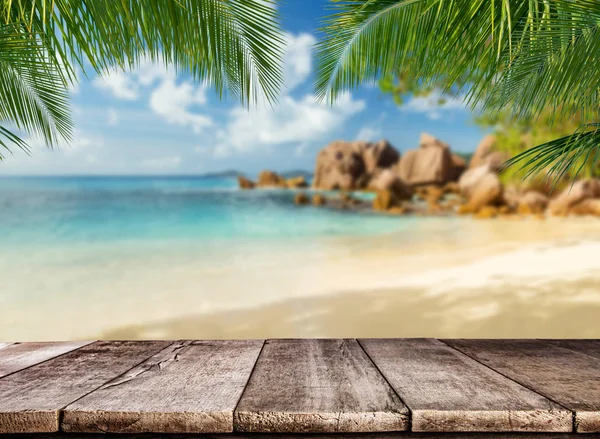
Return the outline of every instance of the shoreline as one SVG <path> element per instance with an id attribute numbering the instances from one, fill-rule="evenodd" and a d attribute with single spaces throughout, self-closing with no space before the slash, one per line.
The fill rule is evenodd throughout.
<path id="1" fill-rule="evenodd" d="M 290 240 L 230 240 L 227 245 L 197 241 L 135 241 L 128 243 L 102 243 L 68 247 L 50 246 L 35 252 L 3 252 L 0 261 L 5 267 L 5 283 L 11 287 L 0 299 L 0 335 L 6 339 L 35 340 L 105 338 L 226 338 L 225 333 L 240 338 L 263 337 L 259 329 L 275 322 L 281 327 L 271 335 L 302 336 L 346 334 L 346 320 L 361 324 L 356 314 L 375 303 L 385 311 L 369 325 L 377 336 L 404 336 L 411 326 L 393 326 L 398 314 L 418 328 L 426 315 L 450 300 L 464 303 L 465 312 L 474 315 L 493 315 L 513 293 L 509 291 L 502 301 L 502 289 L 526 288 L 525 295 L 540 295 L 545 287 L 539 281 L 565 282 L 564 298 L 596 304 L 600 290 L 595 273 L 600 273 L 600 262 L 595 266 L 596 255 L 600 252 L 600 232 L 595 218 L 565 218 L 481 221 L 469 218 L 452 218 L 410 218 L 396 231 L 384 231 L 371 235 L 333 235 L 326 237 L 295 237 Z M 456 333 L 443 328 L 458 325 L 465 317 L 440 314 L 439 319 L 448 322 L 431 335 L 448 337 Z M 499 296 L 498 305 L 490 305 L 481 300 L 490 295 Z M 412 304 L 412 313 L 404 315 L 402 299 Z M 531 259 L 540 261 L 535 271 L 527 270 Z M 524 303 L 530 315 L 536 312 L 533 304 Z M 297 323 L 289 330 L 282 327 L 289 320 Z M 342 314 L 329 311 L 330 307 L 345 310 Z M 305 326 L 300 316 L 305 316 L 311 322 Z M 497 279 L 503 277 L 511 281 L 505 285 Z M 470 302 L 478 302 L 477 307 L 470 309 Z M 356 310 L 346 307 L 351 300 Z M 535 335 L 555 334 L 550 330 Z M 574 338 L 579 333 L 567 331 Z M 223 322 L 214 321 L 217 315 Z"/>

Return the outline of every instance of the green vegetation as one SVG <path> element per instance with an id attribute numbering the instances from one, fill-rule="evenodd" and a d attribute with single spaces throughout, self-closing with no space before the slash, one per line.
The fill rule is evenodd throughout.
<path id="1" fill-rule="evenodd" d="M 332 13 L 324 21 L 325 36 L 318 45 L 316 91 L 320 98 L 333 101 L 342 91 L 353 88 L 364 82 L 370 82 L 402 73 L 401 78 L 419 78 L 403 85 L 402 92 L 427 92 L 439 87 L 445 94 L 464 93 L 471 108 L 483 108 L 484 114 L 496 114 L 500 122 L 518 120 L 534 129 L 530 144 L 542 143 L 518 154 L 509 161 L 509 165 L 519 163 L 528 177 L 543 171 L 544 176 L 559 180 L 569 172 L 574 175 L 586 169 L 591 171 L 599 148 L 600 136 L 598 113 L 598 96 L 600 88 L 600 70 L 596 66 L 600 45 L 600 1 L 590 0 L 332 0 Z M 566 135 L 548 142 L 554 134 Z M 545 124 L 552 125 L 549 130 L 539 129 Z M 574 120 L 568 125 L 560 122 Z"/>
<path id="2" fill-rule="evenodd" d="M 507 157 L 514 157 L 521 154 L 537 145 L 553 141 L 573 133 L 578 130 L 580 126 L 591 123 L 595 120 L 600 120 L 600 115 L 596 113 L 583 119 L 579 113 L 570 118 L 563 118 L 557 119 L 553 110 L 549 107 L 535 117 L 529 116 L 514 117 L 508 110 L 498 110 L 492 107 L 484 107 L 474 115 L 473 119 L 476 124 L 482 127 L 491 128 L 498 139 L 496 150 L 506 153 Z M 415 97 L 429 96 L 443 86 L 442 82 L 425 86 L 415 78 L 405 73 L 394 76 L 389 75 L 379 81 L 379 87 L 382 92 L 391 96 L 398 105 L 403 105 L 405 100 L 408 96 Z M 599 171 L 595 157 L 589 157 L 585 160 L 579 157 L 574 168 L 563 176 L 565 180 L 571 179 L 576 173 L 581 177 L 599 176 Z M 517 184 L 522 181 L 524 176 L 533 168 L 531 164 L 523 169 L 516 166 L 506 168 L 501 175 L 503 182 Z M 460 84 L 455 84 L 452 88 L 438 98 L 438 103 L 441 104 L 454 97 L 460 88 Z M 549 185 L 544 172 L 540 172 L 528 183 L 540 186 Z"/>
<path id="3" fill-rule="evenodd" d="M 89 0 L 0 0 L 0 152 L 14 146 L 27 150 L 27 143 L 17 135 L 18 130 L 42 138 L 49 147 L 55 146 L 61 139 L 70 140 L 73 127 L 69 105 L 68 85 L 76 81 L 76 67 L 86 74 L 91 70 L 101 75 L 114 69 L 129 70 L 144 59 L 171 65 L 188 72 L 198 81 L 206 81 L 213 85 L 220 97 L 230 94 L 245 104 L 251 104 L 264 95 L 269 102 L 275 101 L 282 81 L 281 62 L 283 43 L 276 10 L 272 4 L 274 0 L 129 0 L 110 1 Z"/>

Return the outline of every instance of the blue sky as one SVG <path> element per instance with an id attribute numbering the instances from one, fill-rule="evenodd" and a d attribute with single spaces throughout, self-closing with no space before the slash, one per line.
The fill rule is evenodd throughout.
<path id="1" fill-rule="evenodd" d="M 73 144 L 49 151 L 35 139 L 31 140 L 33 151 L 31 157 L 17 151 L 0 164 L 0 174 L 73 174 L 78 175 L 135 174 L 199 174 L 235 168 L 252 176 L 264 168 L 282 171 L 294 169 L 312 170 L 317 152 L 329 142 L 336 139 L 355 140 L 375 140 L 386 138 L 401 151 L 416 148 L 420 132 L 429 132 L 450 144 L 453 150 L 464 152 L 473 151 L 484 132 L 472 123 L 471 116 L 458 99 L 439 107 L 436 97 L 410 99 L 401 107 L 396 106 L 390 97 L 382 95 L 376 86 L 366 85 L 342 97 L 335 108 L 317 104 L 311 96 L 314 68 L 311 57 L 311 46 L 316 42 L 319 20 L 325 13 L 326 0 L 286 0 L 278 5 L 288 43 L 285 70 L 287 88 L 283 92 L 275 109 L 264 107 L 247 111 L 231 99 L 220 101 L 212 90 L 193 82 L 188 75 L 175 75 L 173 71 L 157 65 L 145 64 L 130 73 L 116 72 L 104 78 L 80 76 L 80 84 L 71 92 L 76 129 Z"/>

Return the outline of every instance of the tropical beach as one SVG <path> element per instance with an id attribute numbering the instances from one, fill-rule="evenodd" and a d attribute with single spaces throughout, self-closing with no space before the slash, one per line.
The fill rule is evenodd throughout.
<path id="1" fill-rule="evenodd" d="M 234 176 L 206 177 L 3 178 L 0 191 L 1 227 L 10 231 L 0 245 L 4 287 L 1 299 L 0 332 L 7 338 L 34 340 L 107 338 L 112 339 L 307 337 L 341 337 L 366 336 L 389 337 L 432 336 L 457 337 L 598 337 L 596 318 L 600 306 L 597 252 L 600 248 L 599 220 L 593 216 L 566 216 L 507 215 L 487 220 L 455 214 L 398 214 L 333 206 L 296 206 L 293 199 L 308 189 L 239 189 Z M 371 204 L 375 194 L 352 192 L 352 197 Z M 335 191 L 314 191 L 329 199 L 340 195 Z"/>
<path id="2" fill-rule="evenodd" d="M 596 321 L 600 305 L 600 181 L 598 120 L 595 35 L 600 11 L 592 2 L 467 2 L 470 13 L 444 0 L 397 1 L 307 2 L 192 0 L 95 3 L 91 1 L 39 2 L 16 0 L 3 3 L 0 31 L 0 67 L 4 73 L 0 90 L 0 340 L 181 339 L 286 337 L 600 337 Z"/>

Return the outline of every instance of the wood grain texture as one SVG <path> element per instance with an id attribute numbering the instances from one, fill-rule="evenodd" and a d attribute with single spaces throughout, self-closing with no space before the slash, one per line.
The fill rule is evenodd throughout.
<path id="1" fill-rule="evenodd" d="M 59 411 L 66 406 L 145 360 L 172 342 L 97 342 L 0 379 L 0 433 L 34 433 L 59 431 Z"/>
<path id="2" fill-rule="evenodd" d="M 573 429 L 571 412 L 494 371 L 437 340 L 429 339 L 361 339 L 359 342 L 396 392 L 411 411 L 412 431 L 419 432 L 569 432 Z"/>
<path id="3" fill-rule="evenodd" d="M 198 435 L 194 434 L 159 433 L 136 433 L 113 435 L 100 435 L 96 433 L 83 433 L 63 432 L 44 434 L 36 434 L 34 438 L 30 435 L 3 435 L 1 439 L 598 439 L 600 435 L 592 434 L 583 435 L 575 433 L 533 433 L 529 434 L 493 433 L 480 434 L 468 433 L 416 433 L 405 431 L 407 432 L 381 433 L 357 433 L 303 434 L 251 433 L 209 434 Z"/>
<path id="4" fill-rule="evenodd" d="M 545 340 L 558 346 L 568 349 L 600 359 L 600 340 Z"/>
<path id="5" fill-rule="evenodd" d="M 408 429 L 408 411 L 354 339 L 303 339 L 299 340 L 267 340 L 235 414 L 235 431 L 251 432 L 308 433 L 391 431 L 399 431 Z"/>
<path id="6" fill-rule="evenodd" d="M 236 341 L 215 341 L 181 342 L 170 346 L 119 378 L 104 385 L 99 389 L 70 405 L 65 409 L 61 429 L 70 432 L 100 432 L 117 433 L 150 432 L 181 433 L 225 433 L 233 431 L 233 412 L 242 394 L 263 345 L 264 340 L 240 340 Z"/>
<path id="7" fill-rule="evenodd" d="M 83 342 L 52 342 L 16 343 L 6 346 L 0 350 L 0 378 L 18 371 L 43 362 L 92 343 L 90 340 Z"/>
<path id="8" fill-rule="evenodd" d="M 532 340 L 445 340 L 448 344 L 508 377 L 518 382 L 575 412 L 575 429 L 579 432 L 600 432 L 600 359 L 584 354 L 560 347 L 548 342 Z"/>

